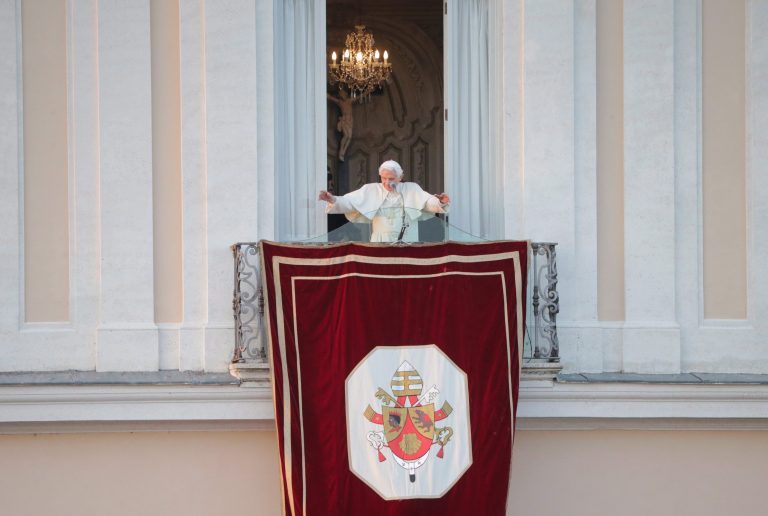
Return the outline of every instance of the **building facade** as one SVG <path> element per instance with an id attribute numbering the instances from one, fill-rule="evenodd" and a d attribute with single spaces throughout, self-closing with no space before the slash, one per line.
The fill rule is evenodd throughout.
<path id="1" fill-rule="evenodd" d="M 7 514 L 216 514 L 233 511 L 278 515 L 280 482 L 268 374 L 262 364 L 251 364 L 255 381 L 241 382 L 229 373 L 234 347 L 231 244 L 244 241 L 304 239 L 324 233 L 327 221 L 316 193 L 327 186 L 329 136 L 326 76 L 326 1 L 313 0 L 1 0 L 0 5 L 0 172 L 0 457 L 0 494 Z M 451 224 L 482 238 L 557 242 L 560 372 L 554 376 L 524 372 L 509 514 L 739 514 L 760 514 L 762 467 L 768 459 L 768 278 L 759 258 L 768 254 L 768 3 L 764 0 L 448 0 L 444 5 L 442 105 L 442 170 L 431 178 L 453 197 Z"/>

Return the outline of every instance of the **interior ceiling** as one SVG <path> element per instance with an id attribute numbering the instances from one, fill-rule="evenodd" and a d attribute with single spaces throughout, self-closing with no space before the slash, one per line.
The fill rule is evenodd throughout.
<path id="1" fill-rule="evenodd" d="M 438 48 L 442 48 L 443 17 L 442 12 L 443 0 L 326 0 L 326 11 L 329 26 L 343 26 L 356 23 L 366 23 L 366 18 L 385 18 L 389 20 L 399 20 L 415 24 L 427 34 L 435 43 Z"/>

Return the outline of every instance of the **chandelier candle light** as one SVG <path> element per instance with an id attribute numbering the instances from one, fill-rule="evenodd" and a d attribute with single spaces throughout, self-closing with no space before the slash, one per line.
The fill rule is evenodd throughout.
<path id="1" fill-rule="evenodd" d="M 365 30 L 365 25 L 355 25 L 355 32 L 351 32 L 346 36 L 344 52 L 341 57 L 341 62 L 337 63 L 337 55 L 335 51 L 331 55 L 332 61 L 329 65 L 329 84 L 339 84 L 339 88 L 348 88 L 351 97 L 361 102 L 368 101 L 372 92 L 382 87 L 384 82 L 391 76 L 392 66 L 386 49 L 381 56 L 378 49 L 374 49 L 374 39 L 372 33 Z"/>

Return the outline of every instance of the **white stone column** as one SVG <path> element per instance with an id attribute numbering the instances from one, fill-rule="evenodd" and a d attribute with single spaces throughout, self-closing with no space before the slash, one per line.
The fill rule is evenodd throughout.
<path id="1" fill-rule="evenodd" d="M 747 4 L 747 139 L 748 243 L 747 257 L 748 277 L 748 319 L 758 333 L 754 341 L 760 348 L 760 372 L 768 372 L 768 351 L 764 345 L 768 336 L 768 271 L 763 262 L 768 253 L 768 175 L 766 169 L 768 162 L 768 2 L 751 0 Z"/>
<path id="2" fill-rule="evenodd" d="M 699 340 L 700 310 L 702 305 L 700 281 L 701 277 L 700 258 L 701 254 L 700 223 L 701 196 L 700 153 L 699 145 L 701 133 L 700 121 L 701 107 L 700 87 L 701 59 L 699 47 L 700 29 L 700 0 L 683 0 L 676 3 L 675 68 L 675 136 L 676 168 L 675 191 L 676 217 L 676 236 L 675 261 L 677 285 L 676 297 L 678 319 L 681 329 L 681 371 L 685 366 L 684 356 L 689 345 L 691 353 L 697 353 Z"/>
<path id="3" fill-rule="evenodd" d="M 257 206 L 258 212 L 258 238 L 274 240 L 276 236 L 277 217 L 287 217 L 284 206 L 277 206 L 276 201 L 275 118 L 275 80 L 257 80 L 257 120 L 258 198 Z M 256 56 L 257 68 L 261 77 L 275 78 L 274 39 L 275 26 L 274 19 L 274 2 L 270 0 L 256 0 L 256 31 L 257 35 Z M 318 129 L 317 133 L 320 138 L 324 138 L 326 133 Z M 323 98 L 322 112 L 325 117 L 325 102 Z M 324 158 L 324 147 L 321 147 L 322 158 Z M 324 174 L 320 180 L 326 181 Z M 324 15 L 321 22 L 325 23 Z M 324 145 L 324 139 L 320 141 Z M 322 229 L 326 226 L 321 224 Z"/>
<path id="4" fill-rule="evenodd" d="M 180 52 L 181 114 L 182 218 L 183 316 L 179 336 L 178 369 L 183 370 L 204 370 L 205 328 L 208 307 L 207 248 L 206 148 L 205 101 L 204 4 L 202 0 L 180 0 Z"/>
<path id="5" fill-rule="evenodd" d="M 257 240 L 259 187 L 258 180 L 258 112 L 256 56 L 257 44 L 271 46 L 264 36 L 257 33 L 254 0 L 224 0 L 205 3 L 203 42 L 205 46 L 204 68 L 206 180 L 207 188 L 205 229 L 206 233 L 207 319 L 204 358 L 204 369 L 210 371 L 226 371 L 234 350 L 234 341 L 232 308 L 233 262 L 230 246 L 235 242 Z M 259 75 L 258 80 L 269 81 L 273 78 Z"/>
<path id="6" fill-rule="evenodd" d="M 522 54 L 524 35 L 523 15 L 525 0 L 509 1 L 498 0 L 492 2 L 494 15 L 492 29 L 500 31 L 501 37 L 500 43 L 502 47 L 500 55 L 501 62 L 496 62 L 494 66 L 501 66 L 501 104 L 501 136 L 499 140 L 499 153 L 503 187 L 502 201 L 504 222 L 504 238 L 513 239 L 528 239 L 525 229 L 525 210 L 524 197 L 525 179 L 523 157 L 522 133 L 524 129 L 523 104 L 523 71 Z"/>
<path id="7" fill-rule="evenodd" d="M 536 241 L 552 241 L 558 243 L 558 263 L 561 275 L 568 277 L 572 269 L 575 234 L 574 227 L 574 150 L 574 4 L 555 0 L 526 1 L 524 15 L 524 156 L 526 228 L 528 237 Z M 573 298 L 563 291 L 560 296 L 565 299 Z"/>
<path id="8" fill-rule="evenodd" d="M 548 0 L 526 2 L 524 9 L 523 43 L 524 47 L 523 90 L 524 105 L 523 166 L 525 236 L 535 241 L 555 242 L 559 277 L 560 311 L 557 321 L 562 361 L 579 371 L 601 371 L 603 366 L 602 345 L 596 321 L 596 117 L 596 65 L 595 58 L 596 10 L 594 1 L 566 2 Z"/>
<path id="9" fill-rule="evenodd" d="M 7 341 L 11 334 L 18 332 L 20 321 L 19 307 L 20 299 L 20 250 L 22 243 L 20 239 L 20 200 L 22 196 L 20 135 L 21 95 L 19 78 L 21 74 L 19 13 L 16 0 L 3 0 L 0 4 L 0 67 L 3 71 L 0 75 L 0 171 L 0 253 L 0 336 Z M 0 354 L 0 370 L 7 369 L 12 364 L 5 364 L 5 358 Z"/>
<path id="10" fill-rule="evenodd" d="M 579 296 L 565 305 L 573 315 L 563 312 L 561 338 L 572 351 L 572 362 L 578 370 L 602 372 L 605 364 L 602 331 L 598 323 L 597 300 L 597 57 L 597 9 L 596 0 L 577 0 L 574 4 L 574 214 L 574 260 L 572 281 L 574 294 Z"/>
<path id="11" fill-rule="evenodd" d="M 624 91 L 625 219 L 625 300 L 626 314 L 623 341 L 623 368 L 625 372 L 675 373 L 680 371 L 680 334 L 676 318 L 675 293 L 675 197 L 674 43 L 675 3 L 670 0 L 624 2 Z"/>
<path id="12" fill-rule="evenodd" d="M 88 369 L 95 367 L 96 329 L 99 323 L 100 285 L 100 232 L 99 185 L 100 165 L 99 86 L 98 9 L 97 0 L 82 0 L 70 3 L 69 35 L 70 45 L 68 73 L 68 85 L 70 89 L 69 130 L 70 149 L 74 197 L 74 202 L 70 204 L 70 210 L 74 210 L 74 228 L 70 231 L 73 248 L 71 257 L 73 281 L 72 297 L 74 324 L 78 334 L 78 353 L 87 357 Z"/>
<path id="13" fill-rule="evenodd" d="M 153 271 L 151 67 L 149 0 L 126 2 L 119 0 L 101 0 L 99 4 L 99 72 L 100 160 L 101 296 L 97 359 L 97 370 L 158 370 L 158 337 L 154 317 Z"/>

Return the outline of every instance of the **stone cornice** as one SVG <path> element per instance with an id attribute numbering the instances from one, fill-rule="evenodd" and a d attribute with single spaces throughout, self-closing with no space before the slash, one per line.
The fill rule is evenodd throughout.
<path id="1" fill-rule="evenodd" d="M 271 389 L 265 370 L 254 374 L 254 379 L 241 386 L 234 384 L 54 384 L 0 385 L 0 433 L 211 430 L 272 429 L 274 424 Z M 640 429 L 768 429 L 768 384 L 706 384 L 594 382 L 558 382 L 551 379 L 521 381 L 518 429 L 584 429 L 607 428 Z"/>
<path id="2" fill-rule="evenodd" d="M 602 382 L 564 383 L 548 380 L 522 382 L 518 418 L 520 428 L 565 429 L 623 428 L 627 429 L 696 428 L 707 429 L 768 428 L 768 385 L 759 383 L 745 384 L 738 383 L 718 384 L 616 382 Z"/>

